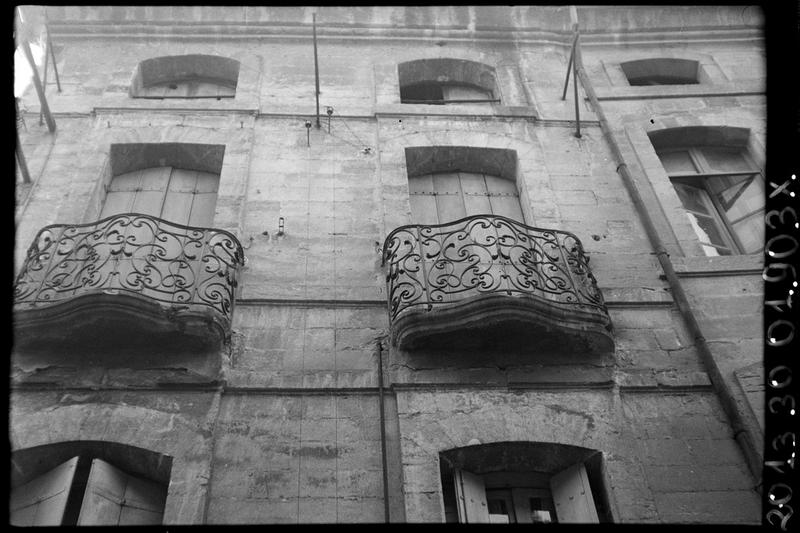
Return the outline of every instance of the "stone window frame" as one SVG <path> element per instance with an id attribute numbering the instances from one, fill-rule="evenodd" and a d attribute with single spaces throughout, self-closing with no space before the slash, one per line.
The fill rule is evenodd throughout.
<path id="1" fill-rule="evenodd" d="M 494 148 L 486 146 L 452 145 L 431 145 L 415 146 L 404 146 L 406 178 L 407 183 L 414 177 L 430 174 L 458 171 L 490 175 L 514 183 L 523 219 L 518 222 L 527 223 L 531 216 L 526 193 L 523 188 L 519 169 L 518 154 L 516 150 L 507 148 Z"/>
<path id="2" fill-rule="evenodd" d="M 115 177 L 125 175 L 135 171 L 156 167 L 170 166 L 179 169 L 200 171 L 217 175 L 217 189 L 219 190 L 226 148 L 224 144 L 172 143 L 111 143 L 109 147 L 109 164 L 105 167 L 102 179 L 102 185 L 93 199 L 93 203 L 97 210 L 96 219 L 103 209 L 110 186 Z M 189 225 L 182 221 L 173 221 L 179 224 Z"/>
<path id="3" fill-rule="evenodd" d="M 204 54 L 181 54 L 177 55 L 162 56 L 145 59 L 138 63 L 130 85 L 129 93 L 132 98 L 153 99 L 224 99 L 235 98 L 242 64 L 236 59 L 220 56 Z M 228 87 L 233 90 L 233 94 L 219 95 L 204 94 L 195 96 L 175 95 L 152 96 L 141 94 L 144 89 L 148 87 L 172 82 L 177 83 L 189 81 L 204 81 Z"/>
<path id="4" fill-rule="evenodd" d="M 639 86 L 656 85 L 660 86 L 671 85 L 687 85 L 707 83 L 707 76 L 697 60 L 683 58 L 665 57 L 653 57 L 626 61 L 619 64 L 630 86 Z M 672 78 L 676 81 L 666 83 L 638 83 L 640 78 L 654 78 Z"/>
<path id="5" fill-rule="evenodd" d="M 763 254 L 745 254 L 714 257 L 706 256 L 685 214 L 684 208 L 648 135 L 654 132 L 683 127 L 701 127 L 718 133 L 719 141 L 738 146 L 745 150 L 757 168 L 764 176 L 765 162 L 765 149 L 752 128 L 752 124 L 744 120 L 721 125 L 715 117 L 683 117 L 680 121 L 669 117 L 652 119 L 625 125 L 625 132 L 635 151 L 635 160 L 654 195 L 644 195 L 645 207 L 654 213 L 661 214 L 655 220 L 668 251 L 676 263 L 676 271 L 748 271 L 760 269 L 763 263 Z"/>
<path id="6" fill-rule="evenodd" d="M 137 446 L 108 441 L 79 440 L 50 443 L 12 451 L 10 459 L 12 465 L 10 487 L 21 486 L 56 469 L 74 457 L 79 457 L 78 468 L 88 474 L 88 467 L 93 459 L 100 459 L 129 475 L 162 486 L 165 494 L 164 509 L 166 512 L 170 481 L 173 473 L 173 457 L 162 453 Z M 65 513 L 70 513 L 78 503 L 71 494 Z M 71 486 L 82 483 L 80 479 L 72 479 Z"/>
<path id="7" fill-rule="evenodd" d="M 226 230 L 240 238 L 243 229 L 239 214 L 244 208 L 246 198 L 241 192 L 247 180 L 248 159 L 245 153 L 233 146 L 224 131 L 210 135 L 198 129 L 198 135 L 185 136 L 190 126 L 174 131 L 155 130 L 149 135 L 142 135 L 140 130 L 114 132 L 109 140 L 98 153 L 98 158 L 103 158 L 102 166 L 98 166 L 99 173 L 88 202 L 82 208 L 81 223 L 88 223 L 97 221 L 105 199 L 106 191 L 114 175 L 149 165 L 148 161 L 121 163 L 117 155 L 126 149 L 143 152 L 149 150 L 151 161 L 156 163 L 171 161 L 220 174 L 215 211 L 210 228 Z M 159 150 L 167 150 L 173 146 L 183 146 L 186 150 L 183 156 L 159 154 Z M 190 163 L 182 163 L 180 157 L 194 161 Z M 190 142 L 195 139 L 202 139 L 202 143 Z M 211 150 L 203 155 L 203 150 Z"/>
<path id="8" fill-rule="evenodd" d="M 447 479 L 457 470 L 465 470 L 479 476 L 510 474 L 517 472 L 533 472 L 535 468 L 540 468 L 543 475 L 551 477 L 557 473 L 578 464 L 583 464 L 586 469 L 598 518 L 600 523 L 614 523 L 614 513 L 609 481 L 607 477 L 604 454 L 600 451 L 573 445 L 547 442 L 519 441 L 501 441 L 488 443 L 474 444 L 440 451 L 438 459 L 443 513 L 447 519 L 447 501 L 451 499 L 445 493 L 453 484 Z"/>
<path id="9" fill-rule="evenodd" d="M 409 57 L 400 57 L 387 61 L 378 62 L 373 65 L 375 84 L 375 109 L 377 115 L 386 114 L 440 116 L 455 116 L 467 114 L 473 116 L 507 116 L 537 118 L 541 115 L 533 96 L 523 82 L 523 76 L 516 61 L 512 61 L 500 56 L 481 54 L 469 54 L 454 52 L 446 56 L 415 54 Z M 501 102 L 485 103 L 456 103 L 440 105 L 401 103 L 399 65 L 416 61 L 431 61 L 434 60 L 446 60 L 456 62 L 468 62 L 483 66 L 493 72 L 494 80 L 494 98 L 498 98 Z"/>
<path id="10" fill-rule="evenodd" d="M 401 62 L 397 66 L 401 103 L 416 103 L 424 105 L 436 105 L 432 102 L 404 102 L 402 94 L 405 87 L 425 84 L 443 87 L 450 85 L 470 87 L 483 92 L 489 96 L 485 101 L 468 103 L 479 105 L 489 104 L 493 105 L 502 103 L 500 90 L 497 83 L 496 69 L 490 65 L 470 60 L 447 58 L 427 58 Z M 441 104 L 452 105 L 443 97 Z"/>
<path id="11" fill-rule="evenodd" d="M 640 52 L 627 52 L 614 50 L 614 60 L 600 59 L 600 70 L 605 77 L 605 84 L 598 84 L 595 88 L 599 100 L 687 97 L 723 96 L 731 94 L 756 94 L 763 93 L 765 89 L 764 80 L 731 80 L 716 61 L 712 54 L 680 50 L 666 50 L 648 55 Z M 697 84 L 689 84 L 638 86 L 630 84 L 623 70 L 622 65 L 629 62 L 649 59 L 677 59 L 697 62 Z"/>

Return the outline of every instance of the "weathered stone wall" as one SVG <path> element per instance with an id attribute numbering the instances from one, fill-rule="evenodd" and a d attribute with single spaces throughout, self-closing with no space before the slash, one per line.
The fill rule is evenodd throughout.
<path id="1" fill-rule="evenodd" d="M 212 467 L 212 452 L 215 436 L 214 428 L 219 409 L 219 394 L 171 391 L 94 391 L 80 390 L 28 391 L 11 395 L 9 417 L 9 437 L 12 450 L 70 441 L 108 441 L 142 448 L 167 455 L 173 459 L 164 518 L 166 524 L 203 523 Z"/>
<path id="2" fill-rule="evenodd" d="M 700 394 L 615 392 L 610 390 L 556 391 L 485 389 L 401 391 L 398 396 L 406 513 L 409 521 L 439 522 L 443 520 L 439 452 L 477 442 L 538 441 L 577 445 L 599 450 L 612 450 L 605 457 L 612 512 L 616 521 L 649 523 L 660 522 L 696 522 L 735 523 L 750 522 L 759 509 L 758 499 L 753 495 L 752 482 L 740 451 L 730 438 L 727 422 L 714 396 L 707 393 Z"/>
<path id="3" fill-rule="evenodd" d="M 240 394 L 232 393 L 223 399 L 217 425 L 209 499 L 208 522 L 220 524 L 247 523 L 381 522 L 383 518 L 383 502 L 380 437 L 378 405 L 374 395 L 335 395 L 329 394 L 279 395 Z"/>
<path id="4" fill-rule="evenodd" d="M 109 440 L 145 447 L 174 457 L 165 523 L 381 522 L 384 512 L 378 387 L 379 343 L 390 331 L 381 248 L 389 231 L 411 222 L 405 148 L 417 146 L 469 146 L 516 151 L 517 181 L 526 224 L 573 232 L 581 239 L 609 309 L 616 347 L 615 354 L 500 352 L 403 351 L 384 342 L 382 356 L 387 408 L 389 503 L 393 520 L 443 521 L 438 453 L 472 442 L 541 441 L 589 447 L 604 452 L 613 517 L 618 522 L 758 522 L 758 494 L 685 325 L 679 314 L 593 111 L 581 97 L 581 139 L 575 138 L 573 88 L 560 100 L 569 56 L 569 8 L 512 7 L 318 8 L 321 128 L 304 128 L 315 112 L 311 8 L 105 7 L 55 7 L 51 11 L 62 92 L 58 93 L 50 73 L 47 96 L 58 126 L 52 135 L 38 124 L 36 91 L 25 94 L 27 129 L 19 134 L 34 183 L 18 187 L 16 269 L 36 232 L 45 224 L 90 222 L 101 205 L 112 143 L 197 143 L 225 145 L 214 226 L 237 234 L 248 258 L 240 276 L 231 344 L 221 351 L 221 389 L 81 392 L 14 390 L 11 414 L 12 449 L 68 440 Z M 614 8 L 581 8 L 583 59 L 638 185 L 672 256 L 712 350 L 742 409 L 760 413 L 757 386 L 745 371 L 761 358 L 759 259 L 745 256 L 709 259 L 699 255 L 674 196 L 645 134 L 653 129 L 683 125 L 726 125 L 749 128 L 756 159 L 765 146 L 763 49 L 753 38 L 761 19 L 756 9 L 642 8 L 623 13 Z M 236 98 L 216 100 L 131 100 L 127 90 L 140 60 L 188 53 L 220 55 L 241 61 Z M 475 105 L 431 106 L 400 104 L 397 63 L 436 56 L 477 61 L 495 67 L 501 103 L 492 107 Z M 621 78 L 618 63 L 643 56 L 698 59 L 713 86 L 631 87 Z M 696 40 L 711 28 L 730 27 L 751 42 Z M 667 30 L 645 31 L 654 28 L 682 28 L 689 43 L 659 44 Z M 335 107 L 328 134 L 327 105 Z"/>

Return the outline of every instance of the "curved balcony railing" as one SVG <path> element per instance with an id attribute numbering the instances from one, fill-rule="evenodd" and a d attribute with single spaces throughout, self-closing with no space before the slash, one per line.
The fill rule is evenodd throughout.
<path id="1" fill-rule="evenodd" d="M 552 318 L 550 327 L 572 321 L 578 329 L 600 329 L 609 338 L 610 320 L 600 291 L 588 265 L 589 261 L 578 238 L 570 232 L 535 228 L 502 216 L 492 215 L 478 215 L 439 225 L 407 225 L 396 229 L 389 234 L 384 244 L 383 261 L 388 270 L 387 279 L 389 314 L 394 326 L 409 315 L 427 313 L 428 325 L 420 324 L 419 330 L 435 328 L 435 312 L 461 306 L 467 302 L 492 301 L 493 309 L 509 305 L 536 308 L 537 314 L 545 320 Z M 471 314 L 479 323 L 482 318 L 479 310 Z M 403 338 L 403 331 L 396 331 L 394 336 Z M 589 327 L 583 328 L 579 322 L 587 322 Z"/>
<path id="2" fill-rule="evenodd" d="M 147 215 L 127 213 L 105 218 L 93 223 L 71 225 L 55 224 L 41 229 L 28 250 L 26 260 L 16 280 L 14 292 L 15 314 L 27 316 L 89 295 L 126 295 L 137 301 L 156 302 L 172 316 L 183 312 L 208 316 L 224 330 L 229 330 L 238 269 L 244 262 L 243 248 L 234 235 L 226 231 L 185 226 Z"/>

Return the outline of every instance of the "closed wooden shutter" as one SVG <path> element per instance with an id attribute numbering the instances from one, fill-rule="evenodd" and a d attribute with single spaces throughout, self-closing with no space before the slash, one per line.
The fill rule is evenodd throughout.
<path id="1" fill-rule="evenodd" d="M 570 467 L 563 471 L 554 475 L 550 481 L 552 495 L 556 513 L 559 523 L 599 523 L 599 521 L 584 464 L 580 463 Z"/>
<path id="2" fill-rule="evenodd" d="M 468 216 L 483 215 L 500 215 L 522 222 L 523 218 L 516 185 L 513 181 L 496 176 L 481 173 L 459 172 L 442 172 L 409 178 L 410 202 L 413 222 L 418 224 L 429 225 L 453 222 Z M 426 248 L 424 256 L 432 255 L 433 261 L 426 261 L 425 270 L 435 277 L 441 270 L 433 270 L 434 264 L 440 257 L 439 250 L 446 250 L 449 260 L 446 272 L 451 275 L 448 281 L 457 280 L 469 285 L 481 284 L 484 289 L 505 290 L 508 283 L 502 275 L 507 271 L 510 276 L 515 276 L 514 267 L 504 265 L 498 261 L 500 254 L 495 243 L 502 242 L 512 243 L 516 241 L 515 232 L 508 228 L 497 229 L 474 224 L 470 229 L 470 241 L 450 239 L 446 242 L 438 238 L 438 245 Z M 483 292 L 477 287 L 467 290 L 460 289 L 459 295 L 440 294 L 444 301 L 467 298 Z M 468 241 L 477 244 L 469 252 L 477 254 L 478 262 L 471 266 L 459 252 Z"/>
<path id="3" fill-rule="evenodd" d="M 166 499 L 166 488 L 159 484 L 131 476 L 99 459 L 94 459 L 89 476 L 77 525 L 153 525 L 161 523 Z"/>
<path id="4" fill-rule="evenodd" d="M 211 173 L 187 170 L 170 167 L 153 167 L 115 176 L 110 183 L 100 218 L 128 212 L 134 212 L 158 217 L 179 224 L 206 227 L 210 226 L 213 220 L 219 180 L 219 176 Z"/>
<path id="5" fill-rule="evenodd" d="M 459 519 L 461 523 L 489 523 L 490 519 L 488 509 L 485 486 L 482 477 L 466 471 L 460 470 L 455 470 L 455 480 L 456 496 Z"/>
<path id="6" fill-rule="evenodd" d="M 17 526 L 57 526 L 61 525 L 79 457 L 74 457 L 61 465 L 21 486 L 12 489 L 10 497 L 10 524 Z"/>
<path id="7" fill-rule="evenodd" d="M 484 214 L 501 215 L 524 223 L 516 185 L 513 181 L 495 176 L 479 173 L 457 172 L 442 172 L 409 178 L 410 202 L 413 222 L 424 225 L 450 222 L 469 216 Z"/>

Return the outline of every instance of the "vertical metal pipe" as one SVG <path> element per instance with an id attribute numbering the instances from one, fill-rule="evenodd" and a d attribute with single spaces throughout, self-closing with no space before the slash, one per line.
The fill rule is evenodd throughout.
<path id="1" fill-rule="evenodd" d="M 29 43 L 27 41 L 23 41 L 21 45 L 26 58 L 30 65 L 32 70 L 33 80 L 39 99 L 41 107 L 47 121 L 48 129 L 52 133 L 56 130 L 56 125 L 46 101 L 46 97 L 44 93 Z"/>
<path id="2" fill-rule="evenodd" d="M 384 519 L 386 523 L 390 523 L 389 489 L 388 491 L 388 465 L 386 439 L 385 424 L 385 414 L 383 378 L 382 349 L 382 339 L 376 340 L 376 352 L 378 359 L 378 376 L 380 423 L 381 449 L 382 457 L 383 490 L 384 506 Z"/>
<path id="3" fill-rule="evenodd" d="M 575 136 L 581 139 L 580 124 L 579 97 L 577 71 L 577 58 L 576 56 L 578 48 L 579 34 L 576 24 L 573 48 L 573 56 L 574 58 L 572 63 L 573 71 L 573 81 L 575 105 L 576 123 L 576 131 Z"/>
<path id="4" fill-rule="evenodd" d="M 319 129 L 321 128 L 319 113 L 319 78 L 318 59 L 317 48 L 316 25 L 316 13 L 312 13 L 312 18 L 313 36 L 314 52 L 315 78 L 316 92 L 315 90 L 316 102 L 316 128 Z"/>

